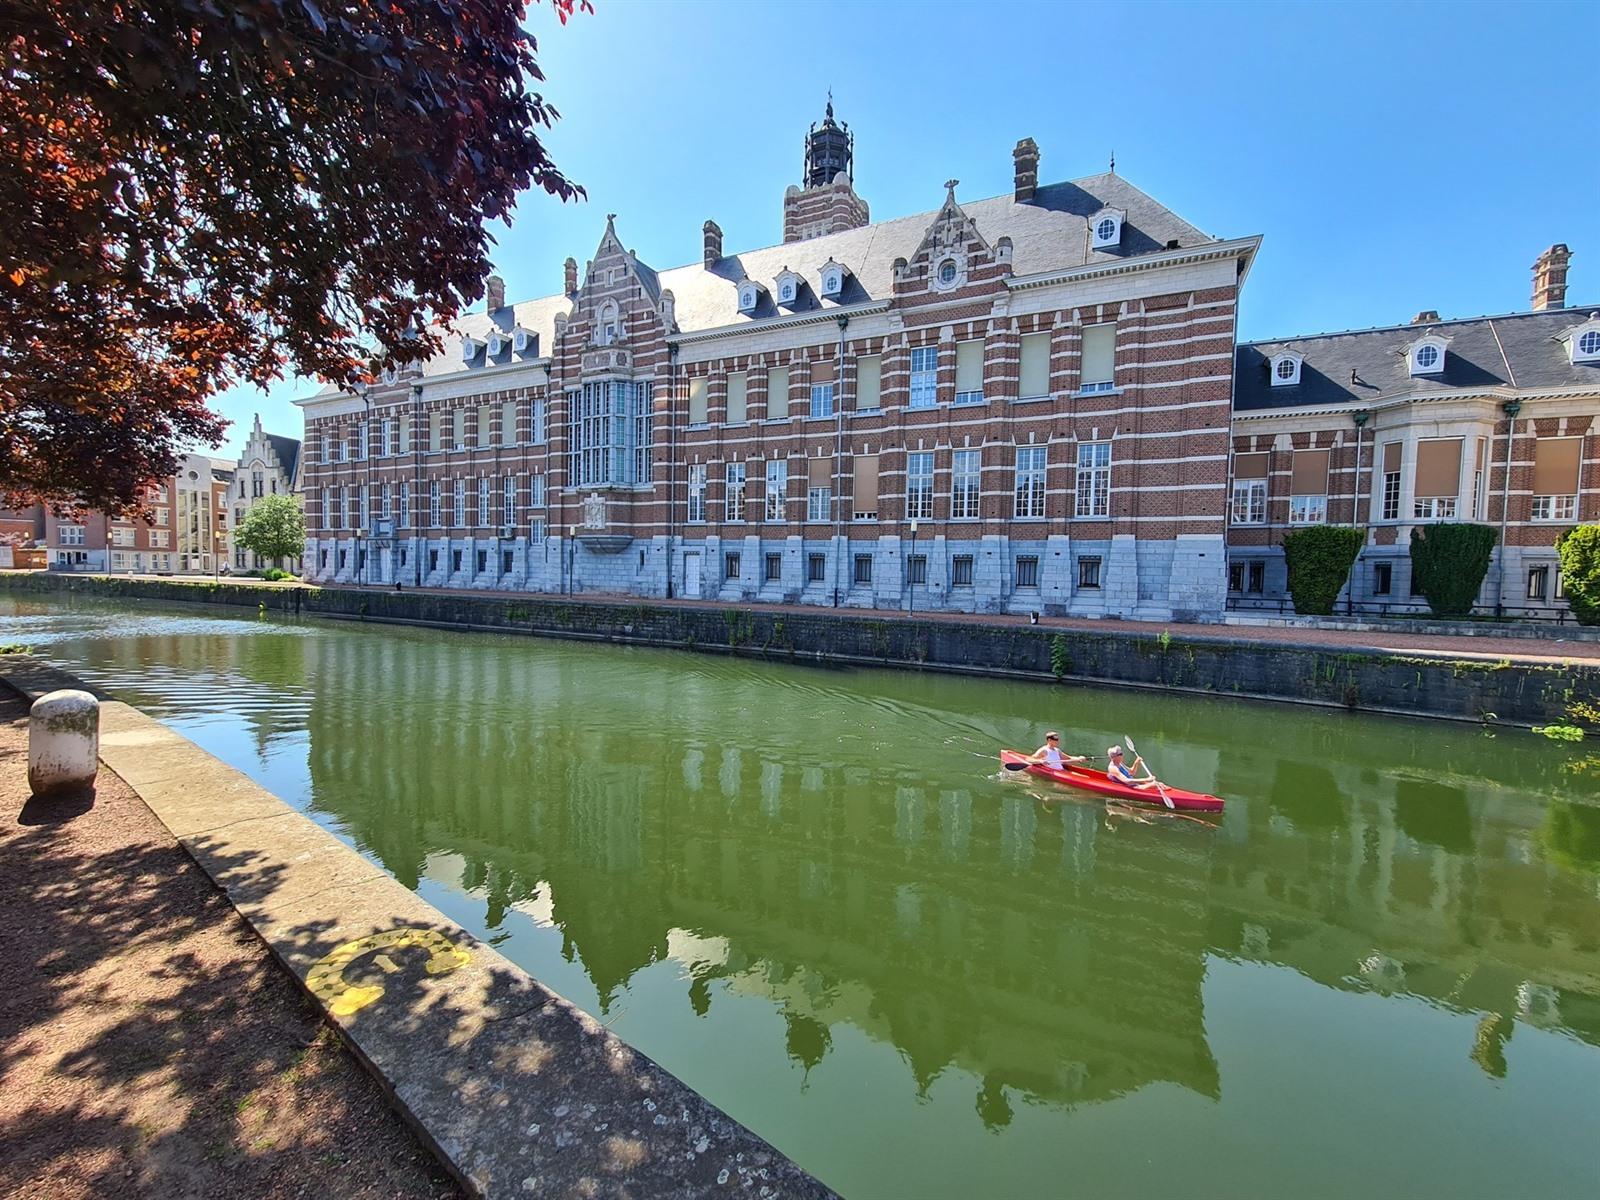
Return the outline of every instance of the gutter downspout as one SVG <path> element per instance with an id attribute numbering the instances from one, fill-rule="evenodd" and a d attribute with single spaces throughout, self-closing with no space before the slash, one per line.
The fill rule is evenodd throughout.
<path id="1" fill-rule="evenodd" d="M 674 596 L 674 569 L 675 505 L 676 483 L 678 464 L 676 453 L 676 370 L 678 347 L 675 343 L 668 342 L 668 422 L 669 450 L 667 492 L 666 551 L 666 572 L 665 595 L 670 601 Z"/>
<path id="2" fill-rule="evenodd" d="M 424 431 L 421 425 L 423 385 L 420 381 L 411 384 L 412 413 L 410 436 L 414 475 L 410 505 L 411 529 L 422 527 L 419 514 L 430 510 L 421 507 L 425 500 L 423 493 L 421 437 Z M 422 579 L 422 562 L 423 552 L 413 536 L 414 586 L 420 588 Z"/>
<path id="3" fill-rule="evenodd" d="M 842 482 L 841 473 L 843 430 L 843 412 L 840 393 L 842 382 L 846 332 L 849 322 L 848 315 L 842 314 L 837 318 L 839 331 L 836 355 L 835 384 L 835 408 L 836 436 L 833 471 L 835 485 L 833 497 L 835 533 L 834 542 L 834 585 L 832 593 L 833 607 L 838 608 L 840 591 L 839 560 L 843 531 L 841 487 L 836 486 Z"/>

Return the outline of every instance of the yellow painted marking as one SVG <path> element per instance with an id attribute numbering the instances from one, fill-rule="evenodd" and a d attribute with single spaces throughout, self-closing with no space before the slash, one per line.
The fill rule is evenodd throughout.
<path id="1" fill-rule="evenodd" d="M 400 968 L 384 951 L 416 947 L 427 950 L 429 955 L 424 968 L 429 975 L 442 975 L 466 965 L 471 955 L 439 932 L 421 927 L 411 927 L 386 931 L 342 944 L 314 964 L 307 976 L 307 985 L 335 1016 L 350 1016 L 382 997 L 385 989 L 380 984 L 356 985 L 345 981 L 344 972 L 355 960 L 365 955 L 376 953 L 375 963 L 386 973 L 396 973 Z"/>

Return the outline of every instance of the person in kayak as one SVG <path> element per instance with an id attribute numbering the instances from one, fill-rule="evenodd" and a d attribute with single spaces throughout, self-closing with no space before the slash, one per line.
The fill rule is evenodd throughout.
<path id="1" fill-rule="evenodd" d="M 1051 731 L 1046 734 L 1045 743 L 1029 758 L 1029 762 L 1042 764 L 1052 769 L 1062 769 L 1067 763 L 1081 763 L 1087 761 L 1086 757 L 1064 754 L 1059 747 L 1060 736 L 1058 732 Z"/>
<path id="2" fill-rule="evenodd" d="M 1135 756 L 1131 767 L 1125 762 L 1122 747 L 1119 745 L 1110 747 L 1107 752 L 1108 765 L 1106 774 L 1110 780 L 1142 790 L 1158 787 L 1158 781 L 1149 770 L 1141 756 Z M 1141 776 L 1134 773 L 1141 767 L 1145 773 Z"/>

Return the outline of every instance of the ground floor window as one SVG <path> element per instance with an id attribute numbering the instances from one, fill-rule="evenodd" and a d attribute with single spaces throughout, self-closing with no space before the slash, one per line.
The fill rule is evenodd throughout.
<path id="1" fill-rule="evenodd" d="M 399 564 L 402 568 L 407 565 L 408 557 L 408 552 L 406 548 L 400 547 L 398 557 Z"/>
<path id="2" fill-rule="evenodd" d="M 1028 555 L 1017 557 L 1016 562 L 1016 586 L 1020 589 L 1037 589 L 1039 585 L 1039 560 L 1037 556 Z"/>
<path id="3" fill-rule="evenodd" d="M 1576 495 L 1555 496 L 1533 496 L 1532 509 L 1532 519 L 1538 521 L 1548 521 L 1553 520 L 1570 521 L 1576 518 L 1577 499 Z"/>
<path id="4" fill-rule="evenodd" d="M 1258 595 L 1264 593 L 1265 571 L 1265 561 L 1256 560 L 1248 563 L 1247 593 Z"/>
<path id="5" fill-rule="evenodd" d="M 1078 588 L 1089 590 L 1097 590 L 1101 588 L 1101 575 L 1102 559 L 1098 556 L 1085 556 L 1078 559 Z"/>
<path id="6" fill-rule="evenodd" d="M 428 552 L 428 569 L 430 573 L 437 572 L 439 565 L 439 551 L 430 549 Z"/>
<path id="7" fill-rule="evenodd" d="M 909 582 L 914 585 L 927 583 L 927 555 L 917 554 L 909 556 L 908 563 L 908 572 Z"/>
<path id="8" fill-rule="evenodd" d="M 501 574 L 508 575 L 513 572 L 514 558 L 514 553 L 510 550 L 504 550 L 502 553 L 502 561 Z"/>
<path id="9" fill-rule="evenodd" d="M 872 581 L 872 556 L 863 554 L 854 556 L 853 582 L 857 585 L 870 585 Z"/>
<path id="10" fill-rule="evenodd" d="M 1457 514 L 1457 497 L 1419 497 L 1414 500 L 1414 520 L 1454 520 Z"/>
<path id="11" fill-rule="evenodd" d="M 782 555 L 778 553 L 769 553 L 764 556 L 764 578 L 766 582 L 777 582 L 781 580 L 782 572 Z"/>
<path id="12" fill-rule="evenodd" d="M 739 579 L 741 566 L 741 557 L 739 553 L 727 553 L 724 557 L 724 579 L 729 580 Z"/>
<path id="13" fill-rule="evenodd" d="M 1546 599 L 1549 583 L 1549 568 L 1546 564 L 1529 568 L 1527 578 L 1527 599 L 1542 601 Z"/>
<path id="14" fill-rule="evenodd" d="M 972 555 L 957 555 L 952 557 L 951 566 L 951 582 L 953 587 L 973 587 L 973 570 L 974 560 Z"/>
<path id="15" fill-rule="evenodd" d="M 1392 563 L 1375 563 L 1373 569 L 1373 595 L 1390 595 L 1392 590 Z"/>
<path id="16" fill-rule="evenodd" d="M 1409 596 L 1413 598 L 1419 597 L 1424 595 L 1419 574 L 1414 567 L 1411 572 L 1409 583 Z"/>
<path id="17" fill-rule="evenodd" d="M 1244 563 L 1235 561 L 1229 564 L 1228 579 L 1228 590 L 1232 593 L 1239 593 L 1243 591 L 1244 585 Z"/>
<path id="18" fill-rule="evenodd" d="M 476 551 L 476 574 L 484 574 L 487 570 L 487 551 L 481 549 Z"/>
<path id="19" fill-rule="evenodd" d="M 320 569 L 326 569 L 328 562 L 328 551 L 324 548 L 319 550 L 318 563 Z"/>
<path id="20" fill-rule="evenodd" d="M 463 551 L 459 550 L 453 550 L 451 556 L 452 568 L 452 573 L 457 574 L 461 573 L 463 562 Z"/>
<path id="21" fill-rule="evenodd" d="M 341 548 L 338 552 L 338 567 L 341 571 L 347 567 L 347 551 Z"/>
<path id="22" fill-rule="evenodd" d="M 824 583 L 826 578 L 826 555 L 819 553 L 808 554 L 807 565 L 807 581 L 811 583 Z"/>

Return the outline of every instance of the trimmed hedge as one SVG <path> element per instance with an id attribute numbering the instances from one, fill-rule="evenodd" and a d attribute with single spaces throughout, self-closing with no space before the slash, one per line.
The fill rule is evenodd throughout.
<path id="1" fill-rule="evenodd" d="M 1557 543 L 1561 574 L 1572 611 L 1579 624 L 1589 626 L 1600 625 L 1600 524 L 1576 526 L 1563 534 Z"/>
<path id="2" fill-rule="evenodd" d="M 1492 526 L 1469 523 L 1443 523 L 1416 528 L 1411 533 L 1410 554 L 1414 579 L 1435 615 L 1449 617 L 1468 616 L 1482 586 L 1499 535 Z"/>
<path id="3" fill-rule="evenodd" d="M 1284 537 L 1283 547 L 1288 570 L 1288 586 L 1297 615 L 1331 615 L 1334 604 L 1366 539 L 1365 531 L 1358 528 L 1322 525 L 1293 530 Z"/>

